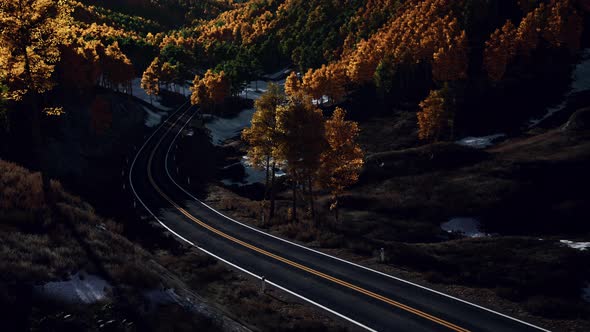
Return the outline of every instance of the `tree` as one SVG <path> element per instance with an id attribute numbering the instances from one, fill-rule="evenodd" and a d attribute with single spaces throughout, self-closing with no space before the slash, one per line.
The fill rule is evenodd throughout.
<path id="1" fill-rule="evenodd" d="M 335 110 L 331 118 L 326 121 L 325 126 L 325 135 L 328 146 L 321 156 L 321 166 L 319 172 L 319 180 L 322 186 L 330 190 L 332 198 L 332 203 L 329 208 L 334 211 L 336 221 L 339 221 L 338 200 L 345 188 L 357 182 L 363 165 L 363 153 L 360 147 L 356 142 L 359 132 L 359 128 L 356 122 L 345 120 L 346 112 L 338 106 Z"/>
<path id="2" fill-rule="evenodd" d="M 37 145 L 41 143 L 40 124 L 40 112 L 43 109 L 38 106 L 38 95 L 52 89 L 55 84 L 51 78 L 56 64 L 60 58 L 59 45 L 66 40 L 71 19 L 70 14 L 71 9 L 67 1 L 39 0 L 0 1 L 0 43 L 2 50 L 0 50 L 0 76 L 6 79 L 9 90 L 9 99 L 20 100 L 28 94 L 30 103 L 33 140 Z"/>
<path id="3" fill-rule="evenodd" d="M 223 103 L 230 93 L 230 84 L 223 71 L 216 73 L 209 69 L 202 78 L 196 75 L 191 88 L 192 93 L 191 98 L 191 104 L 198 104 L 204 108 L 209 108 Z"/>
<path id="4" fill-rule="evenodd" d="M 285 92 L 288 96 L 292 96 L 299 92 L 301 88 L 301 83 L 297 75 L 293 70 L 288 76 L 286 79 L 285 84 Z"/>
<path id="5" fill-rule="evenodd" d="M 547 41 L 555 47 L 559 47 L 566 46 L 571 52 L 578 50 L 580 47 L 580 38 L 582 34 L 583 26 L 583 19 L 578 12 L 571 0 L 555 0 L 548 9 L 547 18 L 547 26 L 544 34 Z"/>
<path id="6" fill-rule="evenodd" d="M 126 86 L 126 89 L 129 90 L 131 86 L 131 82 L 135 75 L 133 66 L 131 62 L 121 50 L 117 41 L 113 43 L 105 49 L 103 64 L 104 68 L 103 76 L 108 86 L 114 87 L 118 91 L 120 85 Z"/>
<path id="7" fill-rule="evenodd" d="M 101 62 L 101 54 L 105 53 L 103 42 L 96 40 L 86 41 L 80 37 L 78 40 L 62 47 L 62 55 L 60 65 L 61 81 L 71 87 L 76 88 L 82 91 L 96 86 L 103 70 Z"/>
<path id="8" fill-rule="evenodd" d="M 448 120 L 446 96 L 446 88 L 439 90 L 432 90 L 426 99 L 419 104 L 421 109 L 417 114 L 419 130 L 419 138 L 423 140 L 428 140 L 437 141 L 446 124 L 446 120 Z"/>
<path id="9" fill-rule="evenodd" d="M 145 70 L 142 76 L 141 83 L 141 88 L 145 90 L 146 94 L 150 95 L 150 102 L 153 104 L 152 95 L 159 95 L 160 87 L 159 74 L 161 70 L 161 66 L 160 61 L 157 56 L 151 63 L 149 67 Z"/>
<path id="10" fill-rule="evenodd" d="M 71 8 L 67 0 L 1 0 L 0 5 L 0 77 L 6 80 L 9 88 L 8 94 L 11 99 L 18 100 L 25 98 L 30 104 L 32 136 L 38 162 L 42 164 L 41 151 L 41 112 L 45 109 L 39 106 L 39 95 L 53 88 L 54 84 L 52 77 L 56 63 L 60 60 L 59 45 L 66 41 L 71 21 Z M 44 193 L 49 206 L 53 206 L 53 197 L 48 176 L 42 176 Z"/>
<path id="11" fill-rule="evenodd" d="M 249 144 L 248 155 L 253 166 L 259 168 L 265 169 L 266 173 L 265 184 L 265 192 L 264 199 L 266 200 L 270 190 L 269 222 L 274 217 L 275 209 L 275 173 L 277 166 L 280 161 L 278 154 L 278 149 L 281 143 L 279 134 L 277 128 L 277 108 L 285 102 L 285 96 L 277 85 L 270 83 L 268 89 L 255 103 L 255 112 L 252 118 L 250 127 L 243 130 L 242 137 Z"/>
<path id="12" fill-rule="evenodd" d="M 467 52 L 467 36 L 465 31 L 463 31 L 451 41 L 447 47 L 441 47 L 438 51 L 433 54 L 433 76 L 438 81 L 451 81 L 463 79 L 467 78 L 467 67 L 469 62 Z"/>
<path id="13" fill-rule="evenodd" d="M 486 70 L 490 79 L 494 81 L 498 81 L 502 79 L 506 71 L 507 66 L 512 60 L 516 54 L 516 38 L 517 34 L 515 26 L 509 21 L 507 21 L 502 28 L 495 31 L 485 43 L 484 58 L 484 67 Z"/>
<path id="14" fill-rule="evenodd" d="M 224 70 L 216 73 L 208 69 L 203 79 L 205 85 L 207 89 L 209 96 L 211 102 L 216 105 L 223 103 L 225 99 L 230 95 L 230 83 L 226 76 Z"/>
<path id="15" fill-rule="evenodd" d="M 286 168 L 292 182 L 293 197 L 292 220 L 297 220 L 297 188 L 301 185 L 305 191 L 306 186 L 309 199 L 312 218 L 315 217 L 313 190 L 313 181 L 320 164 L 320 157 L 326 145 L 324 133 L 324 123 L 322 111 L 313 106 L 310 98 L 300 94 L 290 97 L 287 105 L 280 106 L 277 110 L 277 125 L 281 144 L 278 148 L 277 155 L 288 164 Z"/>
<path id="16" fill-rule="evenodd" d="M 207 88 L 204 83 L 201 79 L 199 75 L 195 75 L 193 82 L 193 84 L 190 88 L 191 92 L 192 92 L 191 97 L 191 105 L 202 105 L 210 103 Z"/>

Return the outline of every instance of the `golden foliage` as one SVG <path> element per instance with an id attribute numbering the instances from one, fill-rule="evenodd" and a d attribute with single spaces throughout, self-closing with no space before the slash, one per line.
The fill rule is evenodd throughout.
<path id="1" fill-rule="evenodd" d="M 363 151 L 356 142 L 359 132 L 359 128 L 356 122 L 345 120 L 346 112 L 340 108 L 336 108 L 331 118 L 326 121 L 325 126 L 325 135 L 328 147 L 322 154 L 319 180 L 323 186 L 331 191 L 332 199 L 331 209 L 337 209 L 338 199 L 346 187 L 350 186 L 358 181 L 360 172 L 363 166 Z"/>
<path id="2" fill-rule="evenodd" d="M 223 71 L 216 73 L 209 69 L 202 78 L 196 75 L 191 88 L 192 93 L 191 98 L 191 102 L 193 105 L 198 104 L 202 106 L 207 107 L 221 104 L 230 94 L 230 83 Z"/>
<path id="3" fill-rule="evenodd" d="M 444 125 L 445 115 L 445 98 L 442 90 L 432 90 L 426 99 L 419 104 L 421 110 L 417 114 L 419 130 L 418 135 L 421 140 L 437 140 Z"/>
<path id="4" fill-rule="evenodd" d="M 582 34 L 583 24 L 583 20 L 581 16 L 571 0 L 554 0 L 548 8 L 547 19 L 547 26 L 544 32 L 545 39 L 550 42 L 553 46 L 558 47 L 564 46 L 568 48 L 572 51 L 577 51 L 580 47 L 580 38 Z"/>
<path id="5" fill-rule="evenodd" d="M 285 84 L 285 93 L 289 96 L 290 96 L 294 95 L 300 91 L 301 87 L 301 82 L 298 77 L 296 73 L 297 72 L 292 71 L 288 76 L 286 79 Z"/>
<path id="6" fill-rule="evenodd" d="M 490 78 L 495 81 L 501 80 L 506 71 L 507 66 L 516 54 L 516 38 L 517 32 L 512 22 L 507 21 L 501 29 L 498 29 L 491 35 L 489 40 L 485 42 L 484 61 L 484 66 Z"/>
<path id="7" fill-rule="evenodd" d="M 156 57 L 151 63 L 149 67 L 145 70 L 142 76 L 141 83 L 141 88 L 145 90 L 146 94 L 150 95 L 150 96 L 154 95 L 158 95 L 160 91 L 159 74 L 161 65 L 158 57 Z"/>
<path id="8" fill-rule="evenodd" d="M 65 0 L 1 0 L 0 8 L 0 76 L 5 78 L 10 90 L 9 96 L 13 99 L 19 99 L 29 91 L 42 93 L 53 88 L 54 84 L 51 78 L 56 64 L 60 59 L 59 45 L 68 37 L 68 28 L 71 22 L 71 8 Z"/>

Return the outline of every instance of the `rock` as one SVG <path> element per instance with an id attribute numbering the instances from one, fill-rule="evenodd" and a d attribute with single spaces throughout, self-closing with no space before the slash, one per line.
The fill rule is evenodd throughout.
<path id="1" fill-rule="evenodd" d="M 586 131 L 590 130 L 590 107 L 586 107 L 578 110 L 572 114 L 570 118 L 562 128 L 563 131 L 570 132 L 574 132 L 572 133 Z"/>

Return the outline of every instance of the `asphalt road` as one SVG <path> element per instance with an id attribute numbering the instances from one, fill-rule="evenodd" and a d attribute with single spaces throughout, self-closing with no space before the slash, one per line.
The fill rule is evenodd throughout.
<path id="1" fill-rule="evenodd" d="M 196 110 L 186 104 L 167 119 L 147 140 L 137 153 L 129 172 L 129 180 L 137 202 L 149 211 L 164 228 L 186 242 L 257 278 L 264 276 L 269 287 L 277 287 L 331 312 L 363 329 L 385 331 L 538 331 L 542 329 L 489 310 L 385 274 L 377 272 L 269 235 L 257 229 L 228 218 L 199 201 L 183 188 L 177 175 L 173 155 L 176 137 Z"/>

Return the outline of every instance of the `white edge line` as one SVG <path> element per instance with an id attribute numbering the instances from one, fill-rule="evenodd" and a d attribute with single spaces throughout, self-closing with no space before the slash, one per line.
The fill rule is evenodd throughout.
<path id="1" fill-rule="evenodd" d="M 263 231 L 255 227 L 245 224 L 225 215 L 207 204 L 198 199 L 176 182 L 171 175 L 168 168 L 168 158 L 171 148 L 182 130 L 188 123 L 188 120 L 187 122 L 176 135 L 168 149 L 165 158 L 165 169 L 168 176 L 175 185 L 184 192 L 196 201 L 208 208 L 212 211 L 225 218 L 244 227 L 248 228 L 259 233 L 284 242 L 310 251 L 351 265 L 395 280 L 423 289 L 477 308 L 500 316 L 542 331 L 547 332 L 551 332 L 551 331 L 527 322 L 479 305 L 453 296 L 394 276 L 350 261 L 310 248 Z M 312 304 L 311 300 L 307 300 Z"/>
<path id="2" fill-rule="evenodd" d="M 135 196 L 143 206 L 153 217 L 159 224 L 181 240 L 207 254 L 241 271 L 258 279 L 262 279 L 262 277 L 248 270 L 226 260 L 200 247 L 174 231 L 160 220 L 148 207 L 138 195 L 133 185 L 132 176 L 133 168 L 140 153 L 152 138 L 164 125 L 168 120 L 167 118 L 147 139 L 137 153 L 131 165 L 129 172 L 129 180 L 131 188 Z M 369 331 L 373 332 L 377 332 L 377 331 L 336 311 L 335 311 L 299 294 L 284 287 L 267 279 L 266 280 L 267 283 L 292 295 L 329 312 L 345 320 Z M 174 142 L 182 130 L 190 121 L 194 115 L 194 113 L 176 135 L 172 142 Z M 182 107 L 187 103 L 184 103 L 173 115 L 179 112 Z M 168 152 L 165 157 L 166 157 L 166 166 L 167 164 Z M 167 168 L 166 169 L 168 175 L 170 175 Z M 179 117 L 175 123 L 181 118 Z"/>

